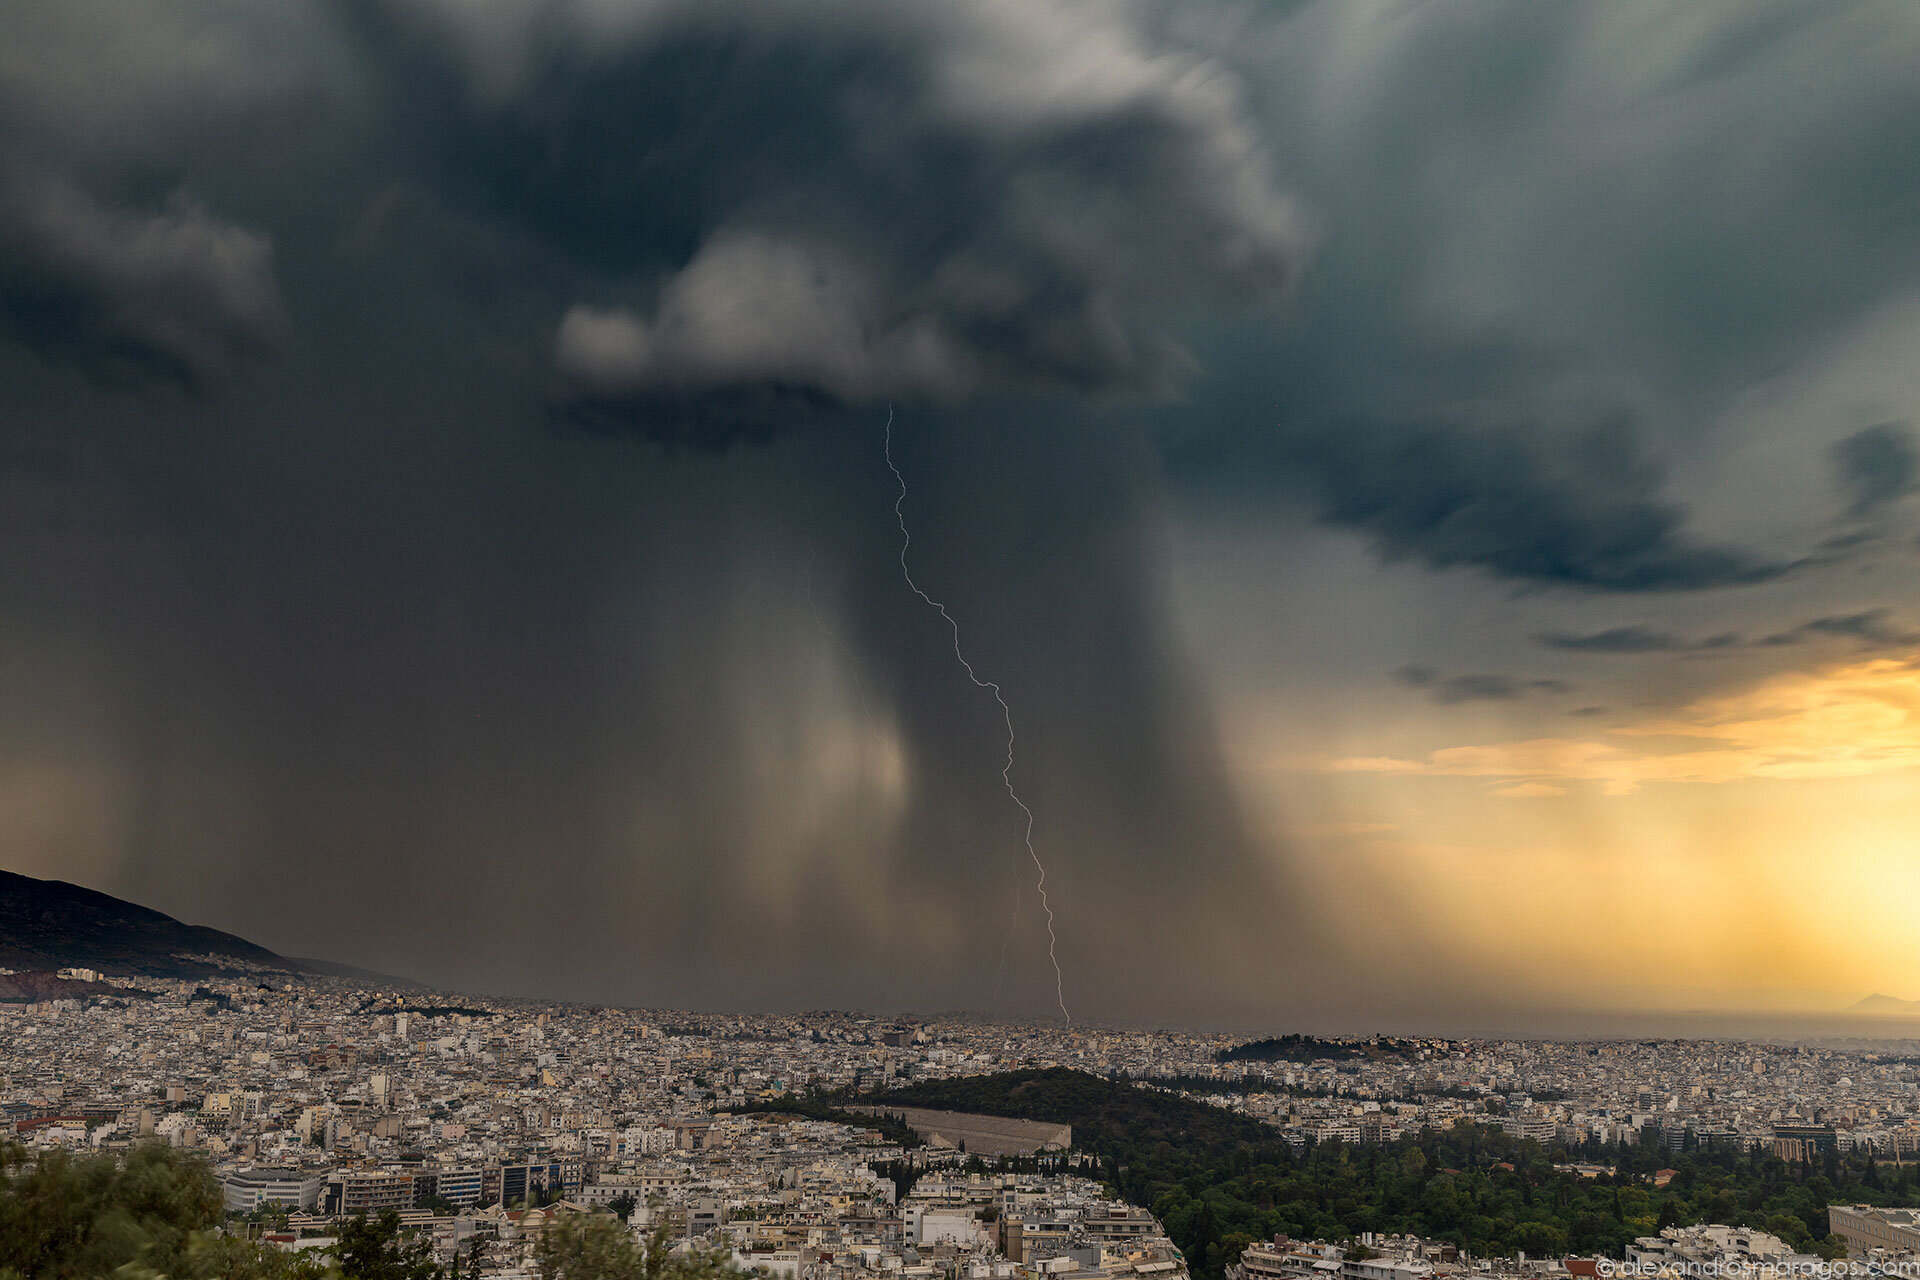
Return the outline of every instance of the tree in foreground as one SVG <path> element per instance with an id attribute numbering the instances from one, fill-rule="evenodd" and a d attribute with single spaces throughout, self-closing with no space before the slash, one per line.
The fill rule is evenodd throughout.
<path id="1" fill-rule="evenodd" d="M 58 1280 L 114 1274 L 125 1280 L 165 1277 L 175 1280 L 307 1280 L 321 1273 L 319 1264 L 223 1234 L 218 1228 L 224 1204 L 217 1184 L 203 1162 L 156 1143 L 137 1146 L 120 1158 L 109 1153 L 75 1158 L 59 1150 L 31 1153 L 20 1147 L 0 1148 L 0 1280 Z"/>
<path id="2" fill-rule="evenodd" d="M 663 1227 L 655 1230 L 650 1236 L 639 1240 L 612 1214 L 563 1214 L 548 1223 L 534 1245 L 534 1261 L 543 1280 L 718 1280 L 743 1274 L 729 1264 L 727 1251 L 696 1246 L 688 1252 L 676 1254 Z"/>
<path id="3" fill-rule="evenodd" d="M 344 1224 L 332 1258 L 318 1252 L 289 1253 L 225 1233 L 220 1228 L 224 1198 L 204 1161 L 156 1143 L 138 1145 L 121 1157 L 106 1152 L 77 1158 L 58 1150 L 33 1153 L 19 1147 L 0 1148 L 0 1280 L 85 1280 L 112 1275 L 118 1280 L 435 1280 L 441 1273 L 428 1240 L 403 1236 L 398 1215 L 390 1211 L 370 1220 L 363 1215 Z"/>
<path id="4" fill-rule="evenodd" d="M 334 1251 L 340 1271 L 349 1280 L 433 1280 L 441 1274 L 430 1239 L 402 1236 L 399 1214 L 390 1208 L 371 1220 L 363 1212 L 342 1224 Z"/>

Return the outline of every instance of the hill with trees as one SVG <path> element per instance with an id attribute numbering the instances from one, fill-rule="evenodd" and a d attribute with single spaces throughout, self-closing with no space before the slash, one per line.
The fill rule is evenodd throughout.
<path id="1" fill-rule="evenodd" d="M 1331 1040 L 1300 1034 L 1289 1034 L 1278 1037 L 1247 1042 L 1219 1051 L 1215 1056 L 1219 1062 L 1292 1062 L 1376 1060 L 1411 1056 L 1419 1047 L 1412 1042 L 1380 1037 L 1362 1040 Z"/>
<path id="2" fill-rule="evenodd" d="M 1763 1228 L 1802 1250 L 1836 1257 L 1840 1247 L 1825 1224 L 1828 1203 L 1914 1204 L 1920 1197 L 1920 1179 L 1911 1165 L 1885 1170 L 1870 1157 L 1827 1152 L 1820 1164 L 1789 1164 L 1770 1154 L 1718 1146 L 1670 1152 L 1654 1140 L 1632 1147 L 1547 1147 L 1482 1124 L 1444 1129 L 1380 1145 L 1310 1144 L 1297 1152 L 1269 1124 L 1142 1085 L 1057 1068 L 927 1082 L 860 1099 L 887 1104 L 935 1107 L 1072 1124 L 1076 1149 L 1098 1155 L 1100 1175 L 1118 1196 L 1154 1211 L 1201 1280 L 1217 1280 L 1247 1244 L 1276 1234 L 1341 1241 L 1363 1232 L 1412 1233 L 1454 1243 L 1479 1255 L 1622 1255 L 1629 1240 L 1667 1226 L 1712 1222 Z M 1575 1160 L 1599 1163 L 1613 1172 L 1586 1178 L 1570 1167 Z M 1654 1172 L 1671 1166 L 1672 1180 L 1656 1186 Z"/>
<path id="3" fill-rule="evenodd" d="M 1163 1148 L 1168 1159 L 1183 1153 L 1190 1158 L 1215 1158 L 1243 1149 L 1282 1144 L 1277 1133 L 1264 1122 L 1156 1088 L 1063 1068 L 1051 1068 L 931 1081 L 862 1097 L 860 1101 L 885 1105 L 925 1107 L 1072 1125 L 1074 1148 L 1116 1160 Z"/>

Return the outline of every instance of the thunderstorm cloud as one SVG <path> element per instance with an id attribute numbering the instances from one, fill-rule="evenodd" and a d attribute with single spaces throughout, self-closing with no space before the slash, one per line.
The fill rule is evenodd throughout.
<path id="1" fill-rule="evenodd" d="M 820 402 L 851 404 L 920 397 L 950 404 L 986 392 L 1164 393 L 1191 360 L 1168 328 L 1174 310 L 1197 301 L 1273 297 L 1295 274 L 1303 235 L 1244 111 L 1239 81 L 1214 59 L 1153 42 L 1123 8 L 1091 9 L 1052 1 L 974 5 L 662 3 L 625 10 L 587 3 L 461 5 L 369 0 L 352 7 L 375 59 L 419 105 L 414 143 L 428 149 L 444 192 L 520 224 L 586 272 L 557 327 L 553 352 L 566 400 L 581 412 L 659 435 L 715 432 Z"/>
<path id="2" fill-rule="evenodd" d="M 1363 999 L 1427 1011 L 1452 998 L 1441 946 L 1408 923 L 1402 970 L 1320 924 L 1377 914 L 1373 887 L 1331 891 L 1288 832 L 1414 830 L 1408 813 L 1333 812 L 1347 782 L 1467 777 L 1544 811 L 1595 781 L 1658 782 L 1685 762 L 1503 757 L 1465 768 L 1434 744 L 1370 746 L 1378 724 L 1510 723 L 1516 745 L 1728 698 L 1845 655 L 1898 665 L 1912 647 L 1920 400 L 1908 371 L 1920 331 L 1920 17 L 1910 7 L 1759 0 L 1669 8 L 1187 0 L 812 0 L 187 0 L 0 3 L 0 783 L 0 839 L 11 869 L 80 880 L 275 946 L 456 985 L 668 1004 L 970 1008 L 988 1000 L 1017 900 L 1007 1008 L 1045 1013 L 1052 987 L 1001 775 L 1005 727 L 905 584 L 879 432 L 892 404 L 917 577 L 962 620 L 969 657 L 1006 690 L 1059 919 L 1069 1003 L 1118 1018 L 1263 1020 Z M 1271 761 L 1331 751 L 1384 765 L 1278 783 Z"/>

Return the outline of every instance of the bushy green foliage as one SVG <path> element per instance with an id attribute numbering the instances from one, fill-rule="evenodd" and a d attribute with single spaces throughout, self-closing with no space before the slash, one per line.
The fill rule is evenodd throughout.
<path id="1" fill-rule="evenodd" d="M 291 1275 L 287 1256 L 219 1233 L 222 1201 L 218 1186 L 203 1163 L 158 1144 L 142 1144 L 121 1158 L 108 1154 L 76 1158 L 58 1150 L 31 1155 L 19 1147 L 0 1150 L 0 1277 L 28 1280 L 62 1280 L 117 1275 L 126 1280 L 163 1276 L 178 1280 L 217 1276 L 257 1280 Z"/>
<path id="2" fill-rule="evenodd" d="M 877 1104 L 934 1108 L 1071 1124 L 1074 1147 L 1108 1158 L 1134 1158 L 1165 1145 L 1167 1157 L 1224 1156 L 1240 1149 L 1280 1143 L 1278 1133 L 1257 1119 L 1168 1093 L 1059 1067 L 929 1081 L 862 1099 Z"/>
<path id="3" fill-rule="evenodd" d="M 333 1251 L 340 1271 L 348 1280 L 434 1280 L 440 1273 L 430 1241 L 421 1237 L 408 1238 L 401 1233 L 398 1212 L 389 1209 L 372 1220 L 363 1213 L 343 1222 Z"/>
<path id="4" fill-rule="evenodd" d="M 1719 1148 L 1671 1153 L 1654 1144 L 1623 1150 L 1553 1151 L 1491 1127 L 1422 1132 L 1420 1137 L 1368 1148 L 1331 1143 L 1296 1155 L 1247 1152 L 1226 1163 L 1163 1164 L 1149 1160 L 1122 1167 L 1115 1176 L 1124 1195 L 1153 1207 L 1202 1275 L 1216 1275 L 1245 1242 L 1282 1233 L 1298 1238 L 1343 1239 L 1365 1231 L 1415 1234 L 1450 1241 L 1481 1255 L 1623 1254 L 1627 1241 L 1667 1226 L 1713 1222 L 1757 1226 L 1779 1235 L 1798 1250 L 1836 1257 L 1840 1244 L 1827 1233 L 1826 1208 L 1832 1202 L 1913 1203 L 1918 1190 L 1909 1169 L 1876 1188 L 1865 1183 L 1866 1161 L 1835 1161 L 1824 1167 L 1787 1164 L 1770 1155 Z M 1617 1172 L 1590 1179 L 1554 1166 L 1578 1155 L 1615 1165 Z M 1650 1175 L 1669 1164 L 1676 1171 L 1670 1183 L 1657 1188 Z"/>
<path id="5" fill-rule="evenodd" d="M 19 1147 L 0 1149 L 0 1280 L 255 1280 L 434 1280 L 440 1273 L 428 1242 L 404 1237 L 396 1213 L 347 1221 L 334 1256 L 284 1252 L 220 1231 L 223 1197 L 204 1161 L 151 1142 L 118 1156 L 110 1152 L 76 1158 L 58 1150 L 32 1154 Z"/>
<path id="6" fill-rule="evenodd" d="M 835 1105 L 836 1097 L 814 1090 L 799 1094 L 791 1093 L 774 1098 L 749 1101 L 738 1109 L 744 1113 L 784 1113 L 871 1130 L 904 1148 L 913 1148 L 922 1145 L 921 1138 L 897 1115 L 875 1115 L 844 1110 Z"/>
<path id="7" fill-rule="evenodd" d="M 729 1265 L 726 1251 L 697 1248 L 676 1255 L 664 1229 L 638 1241 L 615 1216 L 603 1214 L 563 1214 L 549 1223 L 535 1243 L 534 1260 L 543 1280 L 714 1280 L 725 1275 L 741 1275 Z"/>
<path id="8" fill-rule="evenodd" d="M 1216 1061 L 1227 1062 L 1243 1061 L 1304 1063 L 1319 1060 L 1364 1060 L 1410 1056 L 1419 1050 L 1415 1043 L 1388 1038 L 1377 1038 L 1370 1040 L 1328 1040 L 1302 1034 L 1289 1034 L 1274 1038 L 1253 1041 L 1230 1047 L 1216 1054 Z"/>

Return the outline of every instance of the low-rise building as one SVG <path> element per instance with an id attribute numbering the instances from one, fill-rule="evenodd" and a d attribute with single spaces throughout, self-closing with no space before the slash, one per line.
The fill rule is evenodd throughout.
<path id="1" fill-rule="evenodd" d="M 252 1168 L 232 1171 L 221 1179 L 225 1209 L 246 1214 L 268 1205 L 297 1210 L 310 1210 L 316 1206 L 325 1180 L 320 1173 L 287 1168 Z"/>

